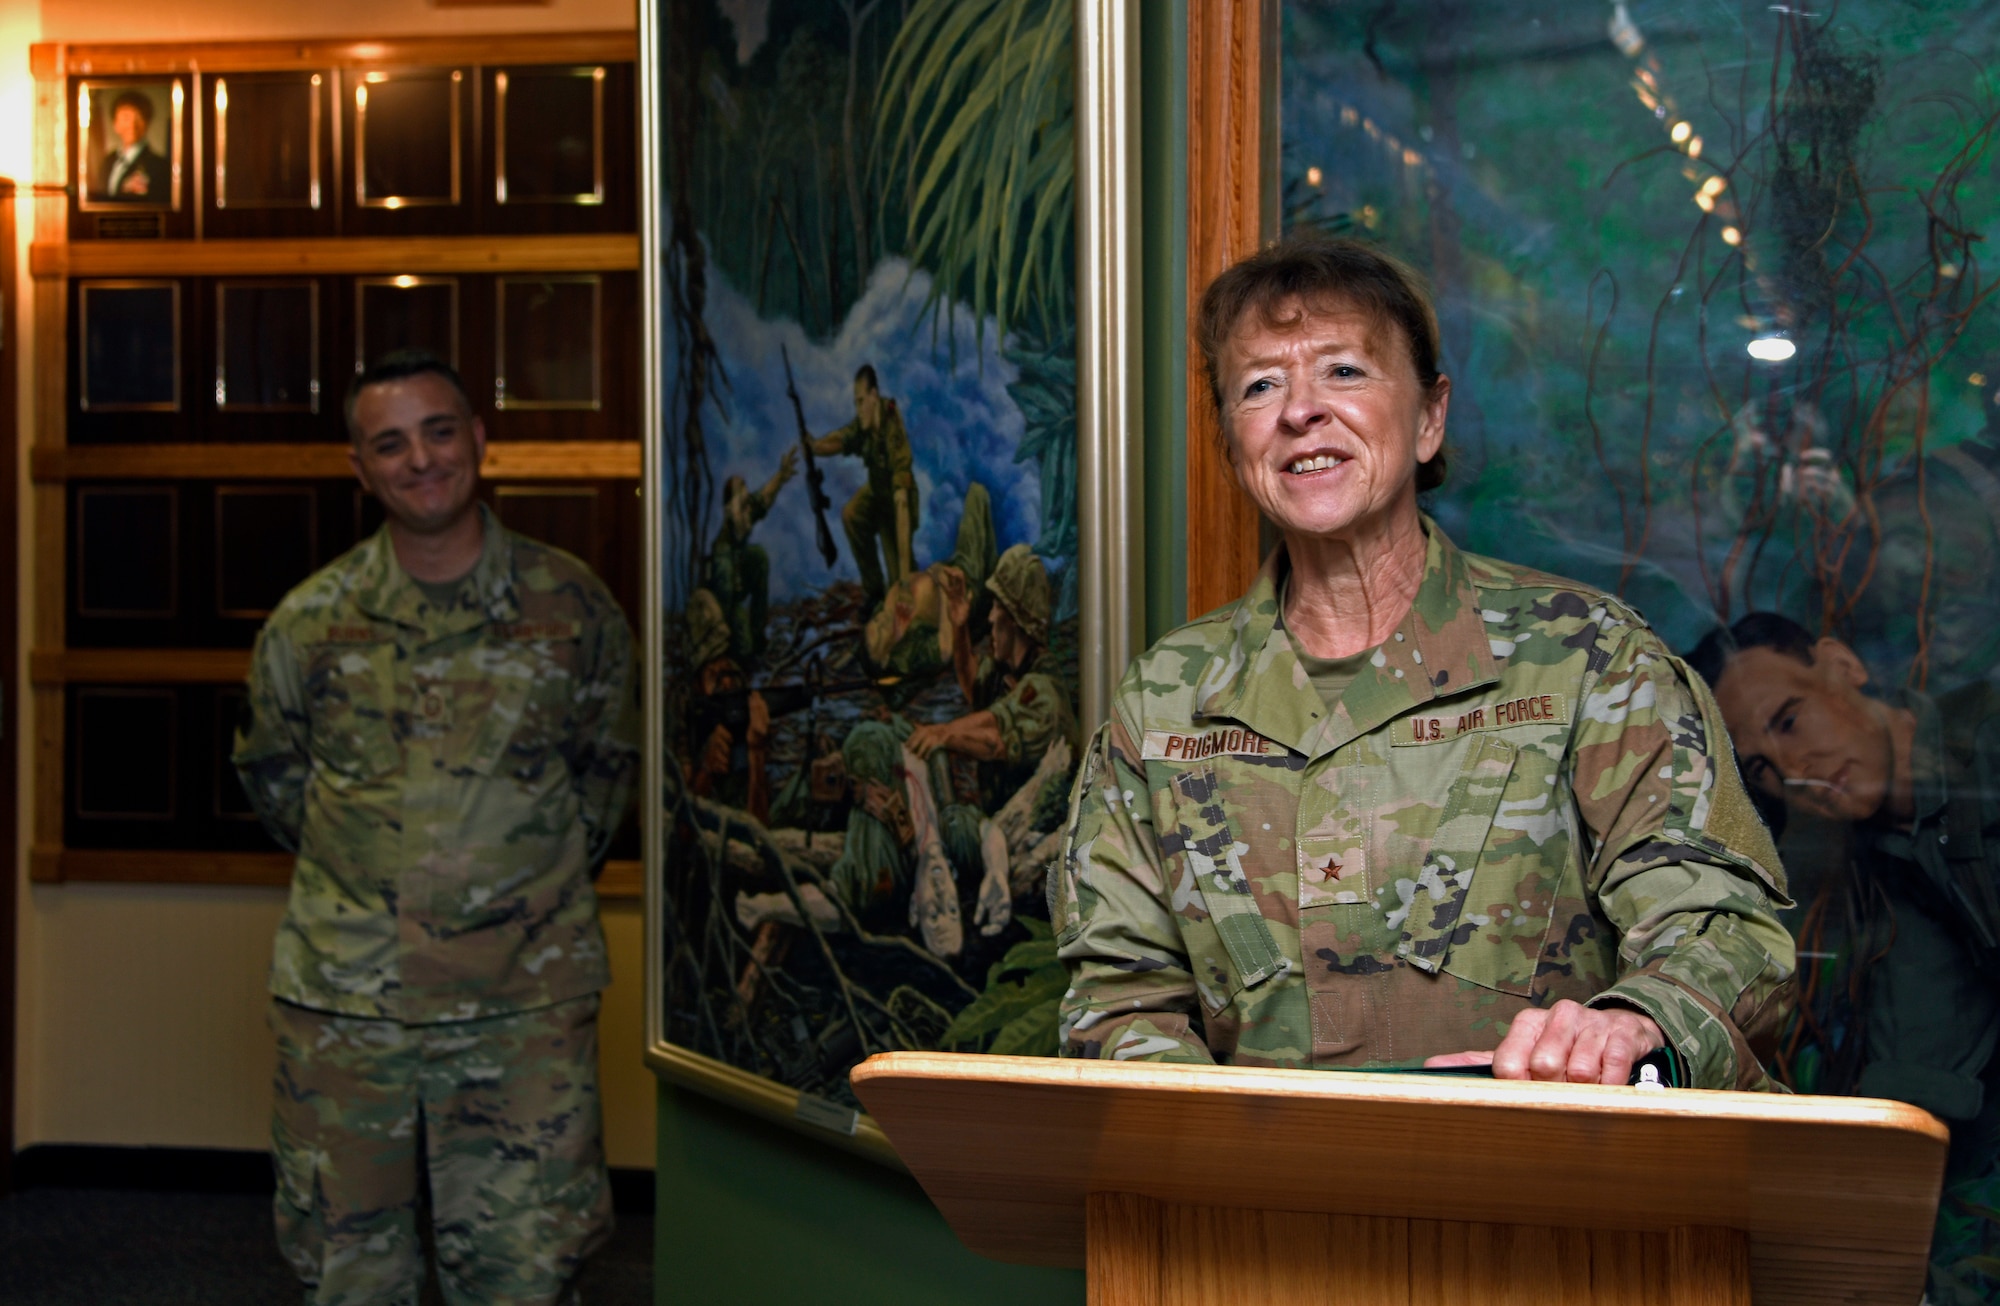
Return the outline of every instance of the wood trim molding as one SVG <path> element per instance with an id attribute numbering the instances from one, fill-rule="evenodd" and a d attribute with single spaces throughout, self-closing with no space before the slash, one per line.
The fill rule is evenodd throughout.
<path id="1" fill-rule="evenodd" d="M 348 479 L 352 474 L 345 444 L 327 443 L 311 444 L 136 444 L 36 447 L 30 454 L 30 474 L 37 483 L 58 483 L 67 480 L 197 478 L 250 479 Z M 480 475 L 490 481 L 638 479 L 641 472 L 641 445 L 636 441 L 493 442 L 489 443 Z"/>
<path id="2" fill-rule="evenodd" d="M 633 62 L 638 52 L 636 29 L 612 31 L 532 33 L 489 35 L 415 36 L 370 40 L 335 37 L 302 39 L 148 43 L 41 43 L 30 46 L 30 64 L 36 78 L 45 80 L 70 75 L 108 75 L 360 67 L 452 63 L 475 64 L 527 64 Z"/>
<path id="3" fill-rule="evenodd" d="M 36 648 L 30 655 L 30 681 L 38 687 L 72 684 L 242 684 L 247 678 L 250 662 L 250 649 L 62 649 Z"/>
<path id="4" fill-rule="evenodd" d="M 287 239 L 37 242 L 30 246 L 30 271 L 34 277 L 201 275 L 258 276 L 286 274 L 592 272 L 637 271 L 640 245 L 636 233 L 507 236 L 399 237 L 344 237 Z"/>
<path id="5" fill-rule="evenodd" d="M 170 850 L 79 849 L 38 844 L 30 853 L 31 879 L 38 883 L 132 883 L 284 887 L 290 883 L 294 857 L 290 852 L 222 852 Z M 601 899 L 619 900 L 640 898 L 642 878 L 638 861 L 608 861 L 596 884 Z"/>
<path id="6" fill-rule="evenodd" d="M 1217 274 L 1259 247 L 1266 235 L 1264 162 L 1267 152 L 1265 73 L 1276 32 L 1275 0 L 1188 0 L 1187 176 L 1188 206 L 1186 282 L 1190 325 L 1204 289 Z M 1219 433 L 1202 356 L 1192 328 L 1188 338 L 1186 402 L 1187 514 L 1187 615 L 1191 618 L 1239 597 L 1251 586 L 1259 561 L 1259 513 L 1239 488 L 1219 444 Z"/>

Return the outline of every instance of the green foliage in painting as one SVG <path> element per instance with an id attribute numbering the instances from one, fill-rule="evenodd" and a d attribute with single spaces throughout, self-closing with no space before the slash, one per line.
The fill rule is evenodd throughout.
<path id="1" fill-rule="evenodd" d="M 989 969 L 987 990 L 959 1013 L 941 1039 L 946 1047 L 983 1044 L 990 1036 L 991 1042 L 981 1050 L 994 1054 L 1054 1056 L 1058 1050 L 1057 1002 L 1068 985 L 1067 970 L 1057 956 L 1057 946 L 1049 923 L 1031 918 L 1021 918 L 1031 938 L 1014 946 Z"/>
<path id="2" fill-rule="evenodd" d="M 1070 319 L 1074 206 L 1073 7 L 1065 0 L 917 0 L 889 53 L 881 84 L 900 93 L 880 95 L 879 141 L 909 197 L 906 245 L 911 261 L 934 272 L 933 305 L 961 296 L 982 322 L 990 313 L 1004 336 L 1015 321 L 1031 315 L 1040 334 L 1060 340 Z"/>

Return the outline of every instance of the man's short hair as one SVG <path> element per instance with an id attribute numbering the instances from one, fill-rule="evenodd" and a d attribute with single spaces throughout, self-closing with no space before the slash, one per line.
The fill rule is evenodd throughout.
<path id="1" fill-rule="evenodd" d="M 1406 341 L 1419 383 L 1429 393 L 1439 382 L 1440 336 L 1436 313 L 1421 275 L 1398 259 L 1362 241 L 1303 234 L 1282 240 L 1236 263 L 1215 278 L 1204 292 L 1196 314 L 1195 335 L 1203 356 L 1225 446 L 1229 440 L 1219 372 L 1221 356 L 1237 326 L 1252 312 L 1266 328 L 1283 330 L 1298 325 L 1303 314 L 1351 309 L 1376 322 L 1393 326 Z M 1417 488 L 1424 492 L 1444 483 L 1447 461 L 1442 449 L 1417 469 Z"/>
<path id="2" fill-rule="evenodd" d="M 1688 658 L 1688 664 L 1713 687 L 1726 669 L 1729 660 L 1743 651 L 1754 648 L 1768 648 L 1810 666 L 1814 664 L 1817 640 L 1802 624 L 1775 612 L 1759 611 L 1747 614 L 1732 625 L 1713 629 L 1698 643 Z"/>
<path id="3" fill-rule="evenodd" d="M 474 415 L 473 405 L 458 373 L 450 364 L 432 353 L 419 349 L 397 349 L 381 356 L 354 377 L 344 398 L 344 415 L 351 439 L 358 442 L 362 433 L 355 428 L 355 413 L 359 395 L 369 387 L 427 374 L 438 376 L 447 382 L 457 394 L 468 415 Z"/>
<path id="4" fill-rule="evenodd" d="M 111 116 L 114 120 L 119 110 L 129 107 L 137 112 L 145 126 L 149 127 L 154 115 L 154 109 L 150 97 L 137 89 L 127 89 L 118 94 L 111 105 Z"/>
<path id="5" fill-rule="evenodd" d="M 871 392 L 880 393 L 880 387 L 876 371 L 871 364 L 862 364 L 855 374 L 854 380 L 858 383 L 865 382 Z"/>

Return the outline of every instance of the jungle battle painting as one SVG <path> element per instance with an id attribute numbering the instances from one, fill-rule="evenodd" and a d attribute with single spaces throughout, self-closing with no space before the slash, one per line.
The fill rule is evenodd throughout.
<path id="1" fill-rule="evenodd" d="M 1619 592 L 1712 682 L 1751 790 L 1780 840 L 1799 955 L 1799 1007 L 1774 1053 L 1773 1074 L 1797 1091 L 1897 1098 L 1945 1118 L 1954 1136 L 1927 1291 L 1934 1304 L 2000 1300 L 2000 1027 L 1994 827 L 2000 809 L 2000 733 L 1989 732 L 2000 653 L 2000 339 L 1992 240 L 2000 231 L 2000 5 L 1846 0 L 1800 5 L 1711 0 L 1630 0 L 1546 6 L 1521 0 L 1290 0 L 1283 7 L 1281 132 L 1283 225 L 1375 240 L 1426 273 L 1436 292 L 1450 397 L 1448 480 L 1426 506 L 1459 544 Z M 1864 810 L 1839 759 L 1862 756 L 1896 719 L 1916 733 L 1890 752 L 1907 807 Z"/>
<path id="2" fill-rule="evenodd" d="M 1062 977 L 1041 892 L 1078 754 L 1072 7 L 1068 0 L 662 0 L 664 424 L 660 440 L 665 700 L 664 1026 L 668 1041 L 837 1107 L 855 1108 L 848 1069 L 881 1050 L 936 1049 L 1053 1054 Z"/>

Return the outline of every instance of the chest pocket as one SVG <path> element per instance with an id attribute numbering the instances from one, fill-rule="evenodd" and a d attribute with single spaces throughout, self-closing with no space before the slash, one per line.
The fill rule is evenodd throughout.
<path id="1" fill-rule="evenodd" d="M 1507 832 L 1494 828 L 1521 751 L 1512 743 L 1491 734 L 1480 736 L 1452 784 L 1410 902 L 1399 952 L 1413 966 L 1428 971 L 1443 971 L 1487 988 L 1529 996 L 1552 911 L 1553 885 L 1537 857 L 1513 857 L 1504 846 Z"/>
<path id="2" fill-rule="evenodd" d="M 514 770 L 536 773 L 549 762 L 556 744 L 569 735 L 568 723 L 574 704 L 574 667 L 578 642 L 573 633 L 563 637 L 484 643 L 463 654 L 473 662 L 467 682 L 488 692 L 466 696 L 478 700 L 476 724 L 469 734 L 461 764 L 477 774 L 488 775 Z"/>
<path id="3" fill-rule="evenodd" d="M 395 700 L 395 643 L 386 640 L 369 643 L 329 643 L 309 646 L 305 691 L 310 724 L 309 749 L 316 767 L 351 779 L 370 779 L 395 772 L 403 766 L 402 748 L 393 728 L 390 713 Z"/>
<path id="4" fill-rule="evenodd" d="M 1219 1010 L 1235 991 L 1254 986 L 1287 969 L 1287 963 L 1256 901 L 1241 861 L 1249 847 L 1239 839 L 1222 800 L 1222 786 L 1213 768 L 1204 766 L 1177 772 L 1172 781 L 1177 842 L 1182 865 L 1173 890 L 1173 905 L 1185 938 L 1198 989 L 1210 1010 Z M 1210 937 L 1226 956 L 1234 979 L 1220 968 Z M 1189 915 L 1189 906 L 1199 906 L 1206 911 L 1206 921 Z"/>

